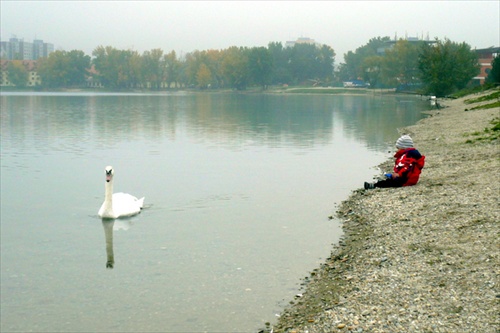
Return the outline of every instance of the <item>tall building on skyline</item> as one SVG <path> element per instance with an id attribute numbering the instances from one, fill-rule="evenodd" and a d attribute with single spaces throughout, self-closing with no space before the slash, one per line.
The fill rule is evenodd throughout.
<path id="1" fill-rule="evenodd" d="M 18 39 L 17 37 L 13 37 L 6 41 L 0 41 L 0 58 L 4 60 L 36 60 L 40 58 L 48 57 L 50 53 L 54 52 L 54 45 L 50 43 L 46 43 L 42 40 L 36 39 L 32 42 L 26 42 L 22 39 Z"/>

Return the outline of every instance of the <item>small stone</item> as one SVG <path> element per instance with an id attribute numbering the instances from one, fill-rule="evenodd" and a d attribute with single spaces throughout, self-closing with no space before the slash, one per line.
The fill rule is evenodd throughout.
<path id="1" fill-rule="evenodd" d="M 346 327 L 346 324 L 341 324 L 343 323 L 339 324 L 338 324 L 337 328 L 340 329 L 344 329 L 342 328 Z"/>

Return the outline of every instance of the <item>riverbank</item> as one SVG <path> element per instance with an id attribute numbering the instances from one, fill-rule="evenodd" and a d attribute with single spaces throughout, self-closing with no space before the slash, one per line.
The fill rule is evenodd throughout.
<path id="1" fill-rule="evenodd" d="M 477 95 L 471 95 L 455 100 L 440 101 L 441 109 L 428 112 L 430 116 L 411 127 L 400 129 L 400 133 L 410 134 L 422 154 L 426 155 L 426 165 L 417 186 L 394 189 L 356 190 L 335 212 L 343 225 L 344 237 L 326 261 L 303 281 L 304 289 L 283 312 L 272 332 L 392 332 L 476 332 L 491 333 L 499 331 L 500 290 L 499 286 L 500 264 L 499 238 L 500 230 L 499 194 L 500 189 L 499 168 L 500 154 L 498 132 L 491 132 L 493 119 L 499 120 L 500 108 L 475 109 L 479 106 L 499 101 L 471 101 L 494 92 L 490 91 Z M 380 166 L 382 170 L 391 170 L 393 161 L 388 161 Z M 365 180 L 359 179 L 360 188 Z"/>

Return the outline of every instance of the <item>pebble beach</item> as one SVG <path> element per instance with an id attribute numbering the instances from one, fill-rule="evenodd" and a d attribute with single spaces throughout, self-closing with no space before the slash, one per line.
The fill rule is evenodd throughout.
<path id="1" fill-rule="evenodd" d="M 416 147 L 427 158 L 418 185 L 400 188 L 363 190 L 363 182 L 370 179 L 359 179 L 360 188 L 332 212 L 332 223 L 341 223 L 344 233 L 340 243 L 333 248 L 330 257 L 302 281 L 303 290 L 295 297 L 280 315 L 275 326 L 268 325 L 266 331 L 294 333 L 345 332 L 365 333 L 370 332 L 469 332 L 500 333 L 500 208 L 500 153 L 498 137 L 491 136 L 492 121 L 500 118 L 500 107 L 482 109 L 477 107 L 499 100 L 480 101 L 482 97 L 499 91 L 497 89 L 452 100 L 438 100 L 441 108 L 427 111 L 428 117 L 410 127 L 398 129 L 400 134 L 410 134 Z M 390 171 L 394 161 L 390 160 L 379 166 L 381 170 Z"/>

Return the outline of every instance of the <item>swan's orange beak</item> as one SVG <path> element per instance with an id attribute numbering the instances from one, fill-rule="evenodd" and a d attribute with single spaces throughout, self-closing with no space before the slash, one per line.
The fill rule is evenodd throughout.
<path id="1" fill-rule="evenodd" d="M 112 178 L 110 174 L 107 174 L 106 177 L 106 182 L 110 182 L 111 178 Z"/>

